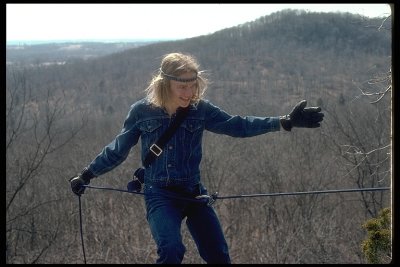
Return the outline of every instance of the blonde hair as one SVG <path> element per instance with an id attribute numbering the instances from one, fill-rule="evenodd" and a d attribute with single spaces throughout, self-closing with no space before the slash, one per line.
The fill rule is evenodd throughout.
<path id="1" fill-rule="evenodd" d="M 147 93 L 147 98 L 149 102 L 158 107 L 165 107 L 169 99 L 170 85 L 170 79 L 164 75 L 176 77 L 184 73 L 189 72 L 195 72 L 197 76 L 196 83 L 196 90 L 191 100 L 191 103 L 194 104 L 198 103 L 202 98 L 207 87 L 208 83 L 207 79 L 202 75 L 202 71 L 199 71 L 199 65 L 197 61 L 193 56 L 180 53 L 169 53 L 164 56 L 161 62 L 161 66 L 156 75 L 154 75 L 149 85 L 146 89 Z"/>

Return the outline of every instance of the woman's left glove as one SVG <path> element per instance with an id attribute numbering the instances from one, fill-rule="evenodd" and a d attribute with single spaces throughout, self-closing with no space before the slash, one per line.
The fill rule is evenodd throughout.
<path id="1" fill-rule="evenodd" d="M 83 194 L 86 188 L 84 185 L 88 185 L 89 184 L 91 179 L 95 177 L 91 171 L 86 168 L 82 171 L 82 173 L 77 176 L 70 179 L 70 183 L 72 191 L 78 196 L 82 196 L 80 195 Z"/>
<path id="2" fill-rule="evenodd" d="M 320 127 L 320 123 L 323 119 L 324 115 L 321 111 L 321 107 L 313 107 L 305 108 L 307 104 L 307 100 L 303 100 L 296 104 L 296 105 L 289 114 L 280 118 L 281 125 L 285 130 L 290 131 L 293 127 L 297 127 L 314 128 Z"/>
<path id="3" fill-rule="evenodd" d="M 142 186 L 144 182 L 144 168 L 142 167 L 136 170 L 133 175 L 133 179 L 127 184 L 127 188 L 129 192 L 139 192 L 142 190 Z"/>

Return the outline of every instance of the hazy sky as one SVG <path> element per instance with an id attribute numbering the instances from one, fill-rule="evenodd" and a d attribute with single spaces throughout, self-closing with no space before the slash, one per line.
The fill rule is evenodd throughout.
<path id="1" fill-rule="evenodd" d="M 389 4 L 350 4 L 6 4 L 6 41 L 25 40 L 72 40 L 95 39 L 182 39 L 212 33 L 219 30 L 241 24 L 283 9 L 301 9 L 320 12 L 349 12 L 371 17 L 386 17 L 391 13 Z"/>

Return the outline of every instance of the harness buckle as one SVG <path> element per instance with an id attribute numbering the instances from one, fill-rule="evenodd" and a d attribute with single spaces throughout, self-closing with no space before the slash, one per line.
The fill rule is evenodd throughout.
<path id="1" fill-rule="evenodd" d="M 216 193 L 213 193 L 210 197 L 208 201 L 207 206 L 212 206 L 215 202 L 217 200 L 218 192 L 214 192 Z"/>
<path id="2" fill-rule="evenodd" d="M 153 154 L 157 156 L 157 157 L 160 156 L 163 151 L 158 145 L 154 143 L 154 145 L 153 143 L 150 147 L 150 150 Z"/>
<path id="3" fill-rule="evenodd" d="M 200 195 L 195 197 L 195 198 L 200 200 L 201 199 L 206 199 L 207 201 L 207 206 L 212 206 L 215 202 L 217 198 L 218 192 L 213 193 L 210 197 L 210 195 Z"/>

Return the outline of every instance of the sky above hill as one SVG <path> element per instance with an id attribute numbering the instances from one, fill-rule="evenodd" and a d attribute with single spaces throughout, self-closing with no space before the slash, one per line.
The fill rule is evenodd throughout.
<path id="1" fill-rule="evenodd" d="M 350 4 L 6 4 L 6 42 L 21 40 L 114 40 L 139 39 L 183 39 L 212 33 L 219 30 L 235 26 L 284 9 L 300 9 L 315 12 L 348 12 L 362 15 L 368 17 L 388 17 L 391 12 L 389 4 L 360 4 L 352 3 Z"/>

